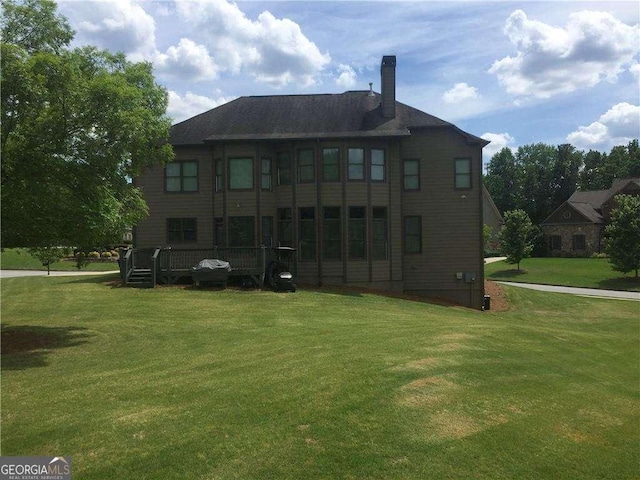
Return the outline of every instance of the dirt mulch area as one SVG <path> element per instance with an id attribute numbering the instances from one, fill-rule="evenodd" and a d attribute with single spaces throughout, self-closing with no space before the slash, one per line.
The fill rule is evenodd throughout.
<path id="1" fill-rule="evenodd" d="M 490 311 L 495 312 L 500 312 L 509 310 L 509 304 L 506 295 L 502 286 L 494 282 L 489 280 L 485 280 L 485 294 L 490 296 L 491 306 Z"/>

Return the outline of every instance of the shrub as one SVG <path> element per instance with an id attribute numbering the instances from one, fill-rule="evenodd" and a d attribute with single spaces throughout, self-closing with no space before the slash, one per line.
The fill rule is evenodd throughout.
<path id="1" fill-rule="evenodd" d="M 119 254 L 117 250 L 111 250 L 111 257 L 119 257 Z"/>
<path id="2" fill-rule="evenodd" d="M 109 259 L 113 256 L 112 255 L 110 251 L 105 251 L 100 254 L 100 257 L 105 259 Z"/>
<path id="3" fill-rule="evenodd" d="M 96 259 L 100 258 L 100 253 L 96 251 L 92 251 L 87 254 L 87 258 L 92 259 Z"/>

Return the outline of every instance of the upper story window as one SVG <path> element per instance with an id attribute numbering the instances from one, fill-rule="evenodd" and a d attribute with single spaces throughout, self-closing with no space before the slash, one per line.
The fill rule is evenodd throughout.
<path id="1" fill-rule="evenodd" d="M 385 181 L 385 151 L 381 149 L 372 149 L 371 152 L 371 177 L 370 177 L 372 181 Z"/>
<path id="2" fill-rule="evenodd" d="M 165 167 L 165 191 L 178 193 L 189 192 L 198 192 L 198 165 L 197 161 L 180 161 L 178 162 L 168 163 Z"/>
<path id="3" fill-rule="evenodd" d="M 360 148 L 348 148 L 348 180 L 364 180 L 364 149 Z"/>
<path id="4" fill-rule="evenodd" d="M 215 192 L 219 192 L 223 190 L 223 163 L 222 159 L 216 159 L 214 163 L 215 173 Z"/>
<path id="5" fill-rule="evenodd" d="M 470 189 L 472 185 L 471 182 L 471 158 L 463 158 L 461 159 L 455 159 L 455 189 Z"/>
<path id="6" fill-rule="evenodd" d="M 403 187 L 405 191 L 420 190 L 420 169 L 419 160 L 415 159 L 405 159 L 403 162 Z"/>
<path id="7" fill-rule="evenodd" d="M 297 163 L 298 171 L 298 183 L 310 183 L 315 181 L 314 151 L 309 149 L 307 149 L 298 151 L 298 165 Z"/>
<path id="8" fill-rule="evenodd" d="M 322 150 L 322 182 L 335 182 L 340 181 L 340 163 L 339 148 L 326 148 Z"/>
<path id="9" fill-rule="evenodd" d="M 281 152 L 277 154 L 278 181 L 278 185 L 291 185 L 291 155 L 287 152 Z"/>
<path id="10" fill-rule="evenodd" d="M 229 165 L 228 173 L 229 177 L 229 189 L 233 190 L 246 189 L 253 189 L 254 184 L 253 165 L 253 158 L 229 158 Z"/>
<path id="11" fill-rule="evenodd" d="M 271 190 L 272 186 L 272 162 L 270 158 L 262 158 L 261 165 L 262 168 L 261 173 L 261 186 L 262 190 Z"/>

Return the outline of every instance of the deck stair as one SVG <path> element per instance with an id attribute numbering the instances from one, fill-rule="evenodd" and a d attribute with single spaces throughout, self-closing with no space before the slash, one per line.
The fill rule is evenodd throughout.
<path id="1" fill-rule="evenodd" d="M 130 287 L 143 288 L 153 288 L 152 274 L 151 269 L 139 268 L 135 268 L 127 278 L 126 285 Z"/>

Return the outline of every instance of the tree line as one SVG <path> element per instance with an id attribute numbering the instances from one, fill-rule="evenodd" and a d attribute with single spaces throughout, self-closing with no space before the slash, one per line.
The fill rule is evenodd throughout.
<path id="1" fill-rule="evenodd" d="M 526 212 L 534 225 L 538 225 L 571 196 L 575 191 L 608 190 L 616 179 L 640 177 L 640 148 L 638 139 L 634 139 L 625 146 L 614 146 L 608 154 L 592 150 L 585 153 L 569 144 L 554 146 L 542 143 L 520 146 L 515 153 L 510 148 L 504 148 L 493 156 L 487 166 L 484 183 L 501 213 L 518 209 Z"/>

